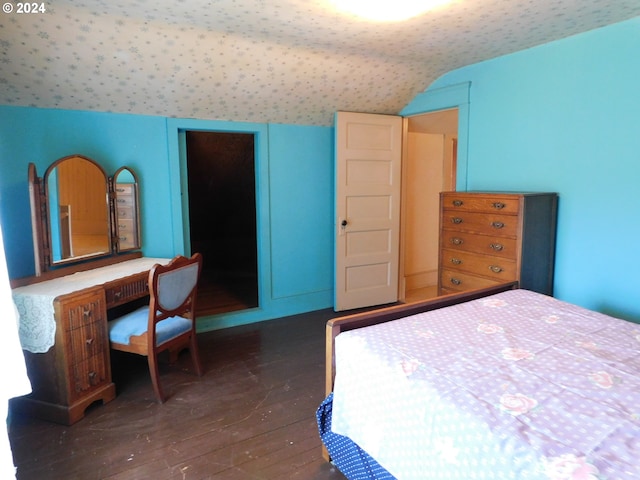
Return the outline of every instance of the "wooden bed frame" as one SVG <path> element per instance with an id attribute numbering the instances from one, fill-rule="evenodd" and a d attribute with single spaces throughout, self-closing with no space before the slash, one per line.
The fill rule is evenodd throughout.
<path id="1" fill-rule="evenodd" d="M 481 289 L 446 295 L 415 303 L 395 305 L 361 313 L 335 318 L 328 321 L 326 325 L 326 347 L 325 380 L 326 395 L 328 396 L 333 390 L 335 375 L 335 337 L 342 332 L 390 321 L 420 313 L 438 309 L 462 303 L 495 294 L 510 290 L 517 289 L 519 284 L 515 281 L 501 284 Z M 330 455 L 323 444 L 323 457 L 330 462 Z"/>

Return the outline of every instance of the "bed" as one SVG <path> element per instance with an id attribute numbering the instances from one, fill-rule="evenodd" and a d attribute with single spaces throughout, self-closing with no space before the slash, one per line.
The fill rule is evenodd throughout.
<path id="1" fill-rule="evenodd" d="M 442 297 L 422 304 L 403 305 L 332 320 L 327 324 L 327 397 L 317 411 L 319 430 L 327 455 L 349 479 L 490 479 L 614 480 L 640 479 L 640 326 L 507 284 L 494 288 Z"/>

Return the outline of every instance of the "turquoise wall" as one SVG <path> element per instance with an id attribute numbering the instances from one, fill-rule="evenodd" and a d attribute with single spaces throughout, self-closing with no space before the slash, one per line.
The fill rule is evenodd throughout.
<path id="1" fill-rule="evenodd" d="M 471 190 L 554 191 L 560 193 L 555 295 L 561 299 L 633 320 L 640 318 L 637 240 L 640 236 L 640 187 L 640 96 L 637 91 L 640 74 L 640 17 L 636 19 L 456 70 L 441 77 L 402 111 L 406 115 L 432 110 L 433 99 L 448 98 L 453 91 L 467 119 L 462 126 L 466 160 L 457 182 Z M 99 161 L 110 174 L 123 163 L 134 168 L 141 178 L 144 254 L 150 256 L 168 256 L 189 251 L 185 235 L 187 224 L 183 199 L 185 166 L 181 158 L 181 132 L 185 129 L 248 131 L 256 133 L 260 290 L 261 305 L 259 309 L 201 319 L 202 330 L 268 319 L 332 306 L 333 286 L 333 129 L 328 127 L 252 124 L 0 106 L 0 211 L 10 275 L 15 278 L 34 273 L 27 180 L 27 163 L 34 162 L 40 175 L 53 160 L 72 153 L 82 153 Z"/>
<path id="2" fill-rule="evenodd" d="M 182 153 L 181 135 L 185 129 L 253 132 L 256 136 L 256 152 L 258 227 L 258 255 L 260 282 L 260 308 L 199 319 L 201 331 L 331 307 L 333 287 L 333 244 L 332 237 L 333 197 L 333 128 L 171 119 L 160 117 L 0 106 L 0 214 L 10 277 L 15 278 L 33 275 L 34 267 L 26 166 L 32 161 L 41 177 L 49 164 L 58 158 L 78 152 L 96 160 L 112 175 L 119 166 L 128 165 L 135 170 L 140 180 L 143 241 L 143 252 L 146 256 L 169 257 L 179 253 L 189 253 L 186 197 L 186 167 Z"/>
<path id="3" fill-rule="evenodd" d="M 560 195 L 555 284 L 555 295 L 562 299 L 629 319 L 640 320 L 640 256 L 638 249 L 640 234 L 640 96 L 638 92 L 640 73 L 640 17 L 625 22 L 450 72 L 436 81 L 430 88 L 435 90 L 464 82 L 471 82 L 469 117 L 467 189 L 555 191 Z"/>
<path id="4" fill-rule="evenodd" d="M 9 273 L 12 279 L 34 274 L 34 261 L 31 236 L 30 213 L 27 180 L 27 167 L 30 162 L 35 164 L 39 176 L 43 175 L 48 165 L 58 158 L 77 153 L 93 158 L 103 166 L 109 175 L 113 174 L 119 166 L 130 165 L 141 177 L 141 202 L 143 208 L 153 206 L 153 211 L 164 212 L 169 210 L 170 200 L 165 191 L 168 185 L 169 169 L 167 150 L 166 119 L 155 117 L 0 106 L 0 220 L 3 228 Z M 165 215 L 146 214 L 146 208 L 142 224 L 145 255 L 154 256 L 171 256 L 173 249 L 158 232 L 171 231 L 171 218 Z"/>

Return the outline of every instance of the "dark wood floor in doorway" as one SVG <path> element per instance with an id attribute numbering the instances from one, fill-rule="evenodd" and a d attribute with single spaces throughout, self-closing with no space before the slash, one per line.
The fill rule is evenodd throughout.
<path id="1" fill-rule="evenodd" d="M 19 480 L 41 479 L 215 479 L 236 480 L 295 479 L 313 480 L 344 479 L 342 474 L 322 459 L 320 442 L 315 423 L 315 410 L 324 397 L 324 327 L 326 320 L 335 315 L 330 309 L 292 317 L 200 334 L 199 343 L 205 375 L 199 378 L 192 374 L 189 356 L 186 351 L 174 365 L 162 364 L 161 380 L 170 397 L 163 406 L 155 403 L 146 363 L 143 358 L 125 354 L 112 355 L 113 373 L 117 388 L 117 398 L 108 404 L 91 407 L 84 419 L 70 427 L 16 415 L 10 418 L 10 436 Z"/>

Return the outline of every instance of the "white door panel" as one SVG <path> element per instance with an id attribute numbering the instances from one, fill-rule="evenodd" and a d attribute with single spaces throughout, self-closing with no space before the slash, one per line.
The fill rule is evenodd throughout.
<path id="1" fill-rule="evenodd" d="M 398 299 L 398 266 L 402 131 L 402 118 L 395 116 L 340 112 L 336 116 L 336 256 L 335 307 L 336 311 L 394 302 Z"/>

